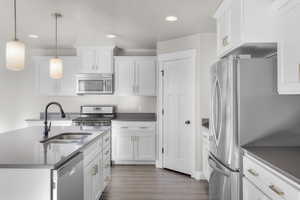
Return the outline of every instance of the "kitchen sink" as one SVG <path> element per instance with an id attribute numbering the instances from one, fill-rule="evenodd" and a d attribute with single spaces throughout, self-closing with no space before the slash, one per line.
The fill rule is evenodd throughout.
<path id="1" fill-rule="evenodd" d="M 46 139 L 41 141 L 41 143 L 76 143 L 83 140 L 85 138 L 90 135 L 92 134 L 90 133 L 85 133 L 77 132 L 79 133 L 73 132 L 66 132 L 68 133 L 63 133 Z"/>

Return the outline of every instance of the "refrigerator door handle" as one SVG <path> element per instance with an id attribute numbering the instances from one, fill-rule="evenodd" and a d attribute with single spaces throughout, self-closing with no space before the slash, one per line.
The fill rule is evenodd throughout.
<path id="1" fill-rule="evenodd" d="M 211 99 L 212 105 L 211 104 L 212 116 L 211 118 L 212 122 L 212 131 L 216 141 L 216 142 L 218 146 L 220 135 L 222 123 L 222 104 L 221 89 L 220 84 L 218 79 L 217 79 L 214 84 L 214 86 L 212 92 L 212 101 Z M 216 105 L 217 104 L 219 105 Z"/>
<path id="2" fill-rule="evenodd" d="M 214 170 L 218 172 L 227 177 L 231 176 L 230 175 L 230 172 L 228 172 L 217 167 L 214 160 L 210 157 L 208 159 L 209 166 Z"/>

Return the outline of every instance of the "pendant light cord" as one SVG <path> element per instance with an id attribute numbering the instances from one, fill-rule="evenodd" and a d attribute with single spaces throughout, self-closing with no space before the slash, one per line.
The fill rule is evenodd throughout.
<path id="1" fill-rule="evenodd" d="M 16 0 L 14 0 L 14 40 L 17 41 L 17 17 L 16 10 L 17 12 L 16 7 Z"/>
<path id="2" fill-rule="evenodd" d="M 58 29 L 57 31 L 58 27 L 58 22 L 57 24 L 58 19 L 58 15 L 56 12 L 55 17 L 55 42 L 56 54 L 56 58 L 58 58 Z"/>

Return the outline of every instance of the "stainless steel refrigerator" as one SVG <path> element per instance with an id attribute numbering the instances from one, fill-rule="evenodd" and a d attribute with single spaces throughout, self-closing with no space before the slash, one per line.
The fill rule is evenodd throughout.
<path id="1" fill-rule="evenodd" d="M 277 64 L 276 58 L 243 59 L 236 57 L 230 57 L 222 59 L 211 67 L 211 115 L 210 132 L 211 134 L 209 164 L 212 170 L 209 183 L 209 200 L 242 200 L 242 187 L 241 177 L 242 173 L 241 158 L 241 146 L 248 144 L 260 138 L 280 132 L 298 133 L 300 121 L 300 95 L 278 95 L 277 90 Z"/>

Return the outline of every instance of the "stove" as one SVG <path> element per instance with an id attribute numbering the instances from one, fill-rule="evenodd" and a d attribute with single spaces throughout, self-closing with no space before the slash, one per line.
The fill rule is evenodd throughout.
<path id="1" fill-rule="evenodd" d="M 73 124 L 80 127 L 85 130 L 100 129 L 104 127 L 110 127 L 111 125 L 111 120 L 115 118 L 115 107 L 110 105 L 82 105 L 80 109 L 80 117 L 73 119 Z"/>

